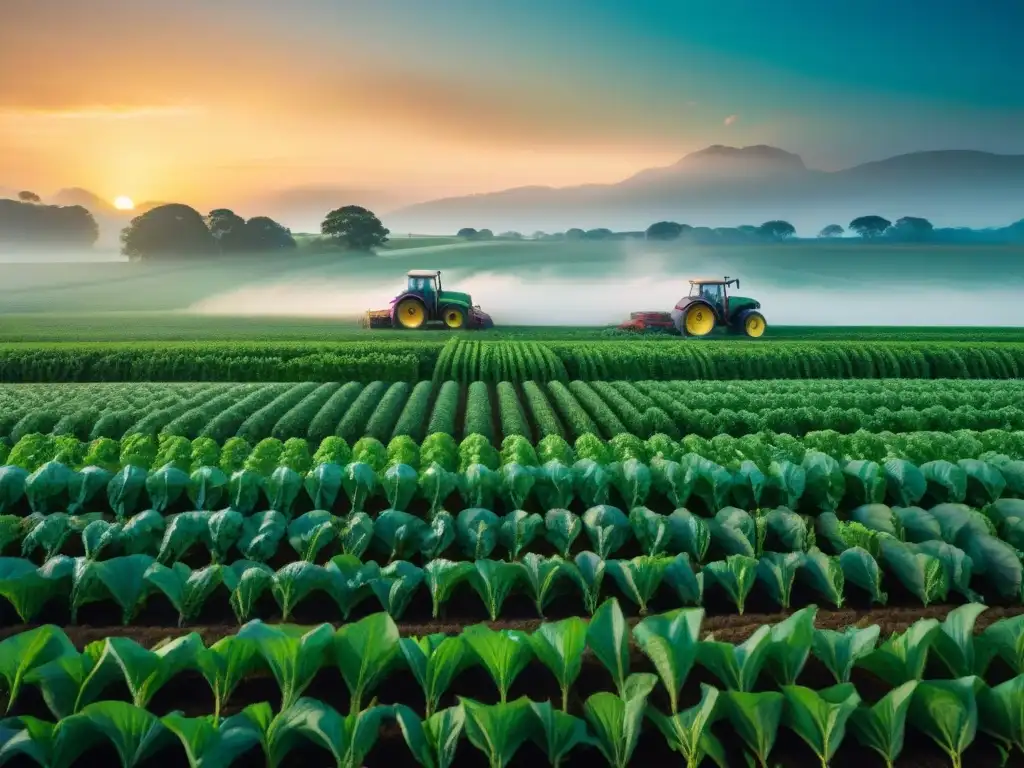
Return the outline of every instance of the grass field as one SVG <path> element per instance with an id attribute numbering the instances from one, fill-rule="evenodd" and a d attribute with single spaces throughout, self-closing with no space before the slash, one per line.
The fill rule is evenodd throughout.
<path id="1" fill-rule="evenodd" d="M 1021 763 L 1024 696 L 1024 319 L 1016 309 L 1024 282 L 1020 249 L 883 248 L 843 245 L 632 253 L 625 244 L 466 244 L 408 237 L 377 258 L 300 251 L 289 265 L 264 259 L 211 267 L 124 264 L 0 265 L 0 498 L 0 765 L 123 765 L 534 766 L 983 766 Z M 624 337 L 606 327 L 629 309 L 669 308 L 684 274 L 738 274 L 765 306 L 770 330 L 763 340 Z M 480 334 L 365 332 L 351 317 L 386 302 L 406 268 L 445 268 L 503 323 Z M 814 324 L 776 324 L 772 318 L 817 316 Z"/>

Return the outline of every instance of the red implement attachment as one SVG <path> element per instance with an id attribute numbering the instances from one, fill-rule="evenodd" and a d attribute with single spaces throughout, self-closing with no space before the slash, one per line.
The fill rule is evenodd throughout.
<path id="1" fill-rule="evenodd" d="M 618 326 L 620 330 L 635 331 L 664 331 L 671 332 L 676 330 L 670 313 L 654 311 L 631 312 L 630 319 Z"/>

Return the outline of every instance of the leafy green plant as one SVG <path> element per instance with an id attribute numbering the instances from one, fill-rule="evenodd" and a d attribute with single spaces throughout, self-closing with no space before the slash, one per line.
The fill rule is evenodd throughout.
<path id="1" fill-rule="evenodd" d="M 761 626 L 743 643 L 739 645 L 725 642 L 716 642 L 711 634 L 698 644 L 697 661 L 713 674 L 731 691 L 749 692 L 753 689 L 767 656 L 769 647 L 772 641 L 770 626 Z"/>
<path id="2" fill-rule="evenodd" d="M 255 645 L 257 651 L 275 678 L 281 692 L 281 711 L 286 710 L 298 700 L 326 659 L 334 636 L 333 628 L 327 623 L 310 629 L 288 625 L 271 626 L 255 620 L 241 628 L 236 637 L 244 640 L 251 640 Z"/>
<path id="3" fill-rule="evenodd" d="M 623 692 L 623 696 L 602 692 L 589 696 L 584 706 L 584 715 L 592 730 L 595 744 L 612 768 L 626 768 L 636 747 L 640 734 L 648 696 L 656 681 L 654 675 L 637 675 L 630 686 Z"/>
<path id="4" fill-rule="evenodd" d="M 782 720 L 785 704 L 785 698 L 782 693 L 772 692 L 751 693 L 732 690 L 724 694 L 725 711 L 731 724 L 753 755 L 761 768 L 768 768 L 768 758 L 775 743 L 779 726 Z"/>
<path id="5" fill-rule="evenodd" d="M 387 676 L 399 654 L 399 632 L 391 616 L 386 613 L 378 613 L 366 617 L 357 622 L 343 626 L 334 634 L 333 655 L 351 695 L 350 711 L 357 711 L 361 709 L 364 694 L 373 690 Z"/>
<path id="6" fill-rule="evenodd" d="M 459 698 L 460 703 L 465 713 L 465 732 L 470 742 L 486 755 L 490 768 L 504 768 L 522 744 L 529 738 L 532 727 L 533 712 L 529 700 L 523 697 L 512 702 L 504 702 L 494 705 L 485 705 L 469 699 Z"/>
<path id="7" fill-rule="evenodd" d="M 822 768 L 826 768 L 844 738 L 847 722 L 859 704 L 861 699 L 851 683 L 843 683 L 818 691 L 803 686 L 787 685 L 781 688 L 786 700 L 786 724 L 810 746 L 821 762 Z"/>
<path id="8" fill-rule="evenodd" d="M 469 578 L 470 574 L 474 572 L 474 563 L 462 561 L 458 562 L 443 559 L 434 559 L 426 564 L 424 568 L 424 578 L 432 599 L 432 618 L 438 618 L 441 605 L 448 600 L 456 586 Z"/>
<path id="9" fill-rule="evenodd" d="M 983 684 L 977 676 L 969 676 L 951 680 L 937 680 L 919 683 L 912 696 L 908 715 L 910 722 L 919 730 L 934 740 L 951 759 L 953 768 L 961 768 L 963 752 L 974 742 L 978 724 L 978 711 L 976 695 Z"/>
<path id="10" fill-rule="evenodd" d="M 700 627 L 704 617 L 704 609 L 681 609 L 666 614 L 645 618 L 633 628 L 632 634 L 641 650 L 652 662 L 662 683 L 669 695 L 672 716 L 678 714 L 678 698 L 698 654 Z"/>
<path id="11" fill-rule="evenodd" d="M 926 666 L 928 654 L 936 635 L 940 631 L 939 622 L 934 619 L 919 619 L 904 632 L 900 634 L 894 634 L 874 651 L 861 657 L 856 664 L 871 672 L 881 679 L 891 683 L 900 684 L 912 680 L 921 680 Z"/>
<path id="12" fill-rule="evenodd" d="M 912 679 L 895 688 L 872 706 L 861 704 L 851 715 L 849 725 L 857 740 L 862 744 L 878 753 L 885 761 L 887 768 L 891 768 L 903 750 L 907 716 L 911 702 L 918 685 L 918 681 Z"/>
<path id="13" fill-rule="evenodd" d="M 767 670 L 780 686 L 794 685 L 802 670 L 810 653 L 815 633 L 814 621 L 818 610 L 816 605 L 810 605 L 794 613 L 782 621 L 771 626 L 771 640 L 765 658 Z"/>
<path id="14" fill-rule="evenodd" d="M 27 673 L 33 669 L 66 655 L 77 655 L 75 648 L 64 632 L 54 625 L 45 625 L 11 636 L 0 642 L 0 676 L 6 684 L 7 700 L 5 711 L 9 713 L 17 698 Z"/>
<path id="15" fill-rule="evenodd" d="M 412 709 L 400 704 L 394 707 L 394 713 L 407 744 L 415 760 L 425 768 L 450 768 L 454 761 L 457 747 L 465 725 L 466 718 L 464 705 L 460 704 L 429 715 L 422 722 Z"/>
<path id="16" fill-rule="evenodd" d="M 648 706 L 646 714 L 658 728 L 672 749 L 681 753 L 686 761 L 686 768 L 697 768 L 708 755 L 720 766 L 725 766 L 727 762 L 723 746 L 710 729 L 718 716 L 719 690 L 705 684 L 701 684 L 701 699 L 696 705 L 668 716 L 664 715 L 652 706 Z"/>
<path id="17" fill-rule="evenodd" d="M 861 628 L 853 625 L 841 631 L 815 628 L 812 641 L 812 646 L 815 657 L 825 665 L 839 684 L 849 682 L 854 667 L 861 658 L 873 652 L 877 644 L 880 631 L 878 624 Z"/>
<path id="18" fill-rule="evenodd" d="M 590 738 L 585 721 L 552 707 L 550 701 L 531 702 L 530 706 L 535 719 L 534 740 L 545 752 L 553 768 L 559 767 L 565 755 L 577 745 L 590 743 Z"/>
<path id="19" fill-rule="evenodd" d="M 528 637 L 533 654 L 556 676 L 561 692 L 561 710 L 567 711 L 569 690 L 580 674 L 588 629 L 586 622 L 578 617 L 571 617 L 561 621 L 543 623 Z"/>
<path id="20" fill-rule="evenodd" d="M 529 635 L 517 630 L 493 630 L 483 624 L 468 627 L 462 634 L 464 641 L 477 660 L 488 672 L 498 689 L 501 703 L 505 703 L 510 688 L 515 679 L 525 668 L 533 657 Z"/>
<path id="21" fill-rule="evenodd" d="M 621 591 L 637 605 L 641 615 L 647 615 L 647 604 L 655 595 L 662 581 L 665 569 L 672 559 L 668 557 L 643 555 L 629 560 L 613 560 L 608 562 L 608 571 Z"/>
<path id="22" fill-rule="evenodd" d="M 754 584 L 758 561 L 751 557 L 743 555 L 731 555 L 723 561 L 715 561 L 708 564 L 704 567 L 704 573 L 723 589 L 736 606 L 739 613 L 743 613 L 746 598 Z"/>
<path id="23" fill-rule="evenodd" d="M 411 637 L 401 638 L 399 642 L 400 651 L 406 663 L 424 692 L 426 717 L 429 719 L 435 712 L 441 697 L 448 689 L 454 679 L 467 664 L 471 657 L 469 650 L 462 636 L 447 636 L 439 633 L 421 637 Z"/>

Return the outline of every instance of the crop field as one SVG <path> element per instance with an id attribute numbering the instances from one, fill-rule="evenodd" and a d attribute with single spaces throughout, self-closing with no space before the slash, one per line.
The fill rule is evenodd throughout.
<path id="1" fill-rule="evenodd" d="M 0 765 L 471 766 L 976 766 L 1024 765 L 1024 343 L 1016 331 L 850 329 L 751 342 L 630 339 L 598 329 L 511 329 L 474 336 L 351 333 L 338 341 L 314 324 L 295 337 L 152 340 L 40 341 L 0 344 L 0 706 Z"/>

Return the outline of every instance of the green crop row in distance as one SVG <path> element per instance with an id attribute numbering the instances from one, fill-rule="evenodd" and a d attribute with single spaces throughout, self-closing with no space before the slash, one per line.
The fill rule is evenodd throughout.
<path id="1" fill-rule="evenodd" d="M 0 642 L 0 674 L 7 685 L 7 719 L 0 721 L 0 762 L 22 754 L 65 767 L 100 740 L 112 742 L 126 768 L 179 739 L 193 765 L 225 765 L 259 744 L 273 767 L 305 739 L 329 751 L 339 766 L 362 766 L 387 720 L 397 720 L 414 760 L 424 766 L 451 766 L 460 737 L 484 752 L 491 766 L 504 766 L 525 741 L 534 740 L 554 766 L 571 750 L 594 748 L 612 768 L 628 767 L 643 729 L 652 727 L 694 768 L 706 758 L 723 768 L 741 756 L 767 766 L 781 727 L 793 730 L 825 767 L 850 736 L 892 765 L 901 753 L 908 726 L 932 738 L 957 768 L 980 730 L 1019 760 L 1024 741 L 1019 713 L 1024 704 L 1024 677 L 1017 639 L 1024 631 L 1024 616 L 999 620 L 976 635 L 975 623 L 986 607 L 972 603 L 950 611 L 944 620 L 924 619 L 883 641 L 877 624 L 838 631 L 815 628 L 816 608 L 811 605 L 778 624 L 762 626 L 740 645 L 700 637 L 703 611 L 692 608 L 649 617 L 629 628 L 616 600 L 608 600 L 588 622 L 578 618 L 543 624 L 532 633 L 475 625 L 451 636 L 402 637 L 392 618 L 379 613 L 336 630 L 326 623 L 312 628 L 274 627 L 255 621 L 208 647 L 193 633 L 148 650 L 128 638 L 101 639 L 79 653 L 60 629 L 48 624 Z M 157 693 L 175 677 L 195 670 L 211 689 L 212 716 L 194 718 L 149 712 Z M 280 692 L 280 702 L 235 708 L 239 683 L 261 669 L 269 670 Z M 553 695 L 542 704 L 510 697 L 513 684 L 529 669 L 543 670 Z M 303 697 L 320 672 L 336 666 L 346 688 L 332 697 L 346 716 L 328 702 Z M 491 705 L 459 695 L 462 670 L 480 667 L 492 680 Z M 39 688 L 56 724 L 18 713 L 22 688 Z M 422 688 L 423 708 L 394 699 L 387 681 L 408 675 Z M 577 691 L 586 658 L 603 667 L 605 690 L 586 696 Z M 798 684 L 811 658 L 830 672 L 836 684 L 818 690 Z M 697 666 L 708 672 L 720 687 L 701 684 L 699 702 L 687 707 L 683 695 Z M 856 683 L 868 674 L 889 691 L 877 702 L 862 701 Z M 631 672 L 631 644 L 648 657 L 656 673 Z M 103 701 L 105 690 L 123 681 L 133 703 Z M 997 664 L 1015 676 L 998 685 L 986 682 Z M 772 681 L 770 689 L 753 692 L 761 678 Z M 939 677 L 925 677 L 926 668 L 936 668 Z M 720 740 L 723 730 L 740 739 Z"/>
<path id="2" fill-rule="evenodd" d="M 465 340 L 458 336 L 443 344 L 435 341 L 343 342 L 332 344 L 283 343 L 93 344 L 9 345 L 0 347 L 0 381 L 10 383 L 37 382 L 202 381 L 371 381 L 375 379 L 412 382 L 420 379 L 497 382 L 639 379 L 905 378 L 1012 379 L 1024 373 L 1024 344 L 980 342 L 790 342 L 783 344 L 736 342 L 726 344 L 649 342 L 640 340 L 575 342 Z"/>
<path id="3" fill-rule="evenodd" d="M 189 438 L 206 437 L 221 441 L 236 435 L 253 442 L 269 437 L 307 439 L 317 443 L 332 434 L 353 442 L 366 435 L 384 441 L 403 435 L 419 440 L 435 431 L 459 436 L 482 434 L 496 444 L 509 435 L 532 437 L 635 434 L 645 439 L 661 431 L 676 439 L 687 434 L 709 438 L 722 434 L 738 436 L 764 431 L 798 435 L 827 429 L 849 435 L 860 430 L 904 432 L 1001 429 L 1024 430 L 1024 386 L 1018 381 L 905 380 L 889 382 L 851 381 L 770 381 L 737 386 L 719 382 L 525 382 L 520 388 L 504 380 L 493 386 L 483 383 L 382 382 L 170 385 L 34 385 L 0 388 L 0 444 L 12 444 L 33 432 L 89 440 L 155 433 Z"/>
<path id="4" fill-rule="evenodd" d="M 209 598 L 226 598 L 239 621 L 249 618 L 261 595 L 270 592 L 286 621 L 297 604 L 319 594 L 329 596 L 343 617 L 373 595 L 390 614 L 399 619 L 414 599 L 429 595 L 434 618 L 459 584 L 469 583 L 493 621 L 512 592 L 528 595 L 540 617 L 552 599 L 571 592 L 592 613 L 601 595 L 606 576 L 643 614 L 660 593 L 674 604 L 702 604 L 705 588 L 714 588 L 741 614 L 755 584 L 778 608 L 789 609 L 794 582 L 803 582 L 819 601 L 841 608 L 852 586 L 871 603 L 886 604 L 888 584 L 896 584 L 923 604 L 941 603 L 953 592 L 971 600 L 987 598 L 1016 605 L 1022 601 L 1022 556 L 1018 548 L 1024 540 L 1024 500 L 1005 500 L 982 512 L 949 503 L 929 510 L 868 505 L 842 519 L 830 512 L 811 520 L 784 508 L 749 513 L 730 507 L 705 520 L 681 508 L 666 516 L 638 506 L 628 515 L 608 505 L 591 508 L 581 517 L 561 508 L 542 515 L 520 511 L 501 517 L 485 509 L 467 509 L 454 516 L 442 509 L 429 522 L 400 510 L 387 510 L 374 520 L 362 512 L 339 518 L 317 509 L 290 521 L 273 509 L 245 518 L 235 510 L 179 512 L 165 519 L 151 509 L 125 522 L 55 514 L 26 521 L 35 524 L 21 541 L 26 556 L 41 550 L 46 558 L 41 565 L 25 558 L 0 558 L 0 592 L 24 621 L 31 621 L 50 599 L 66 600 L 73 622 L 81 605 L 99 600 L 117 603 L 127 624 L 153 594 L 162 594 L 178 612 L 180 621 L 193 621 Z M 17 541 L 18 520 L 0 518 L 1 546 Z M 77 537 L 85 554 L 77 558 L 58 553 Z M 180 561 L 213 560 L 212 564 L 193 570 Z M 611 556 L 629 548 L 644 554 L 614 560 Z M 546 558 L 533 548 L 561 553 Z M 286 562 L 275 571 L 266 561 Z M 508 561 L 487 559 L 502 552 Z M 422 568 L 405 558 L 422 558 Z"/>

